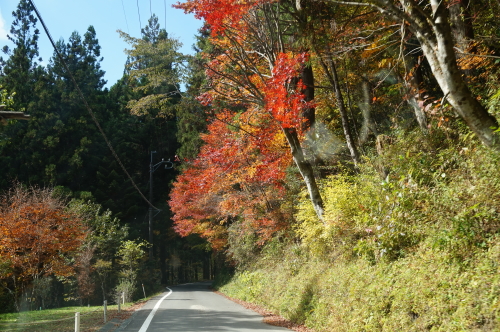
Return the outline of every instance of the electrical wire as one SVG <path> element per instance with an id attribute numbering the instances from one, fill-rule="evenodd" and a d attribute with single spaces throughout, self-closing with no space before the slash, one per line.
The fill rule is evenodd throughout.
<path id="1" fill-rule="evenodd" d="M 128 22 L 125 9 L 124 5 L 123 0 L 121 0 L 122 6 L 123 11 L 126 23 L 127 29 L 127 33 L 130 34 L 129 25 L 128 27 Z"/>
<path id="2" fill-rule="evenodd" d="M 122 169 L 145 202 L 152 208 L 159 211 L 145 196 L 141 191 L 134 181 L 125 167 L 121 161 L 103 130 L 95 115 L 78 85 L 73 75 L 62 56 L 57 48 L 49 31 L 37 8 L 32 0 L 28 0 L 33 7 L 35 12 L 43 27 L 56 53 L 64 67 L 71 79 L 78 93 L 80 98 L 83 102 L 86 108 L 104 139 L 110 150 L 112 154 L 119 164 Z"/>
<path id="3" fill-rule="evenodd" d="M 165 22 L 164 29 L 167 30 L 167 13 L 166 0 L 164 0 L 164 10 L 165 14 L 164 12 L 165 16 L 164 14 L 165 18 Z"/>
<path id="4" fill-rule="evenodd" d="M 142 33 L 142 26 L 140 13 L 139 6 L 139 0 L 136 0 L 138 14 L 140 26 L 140 27 Z"/>

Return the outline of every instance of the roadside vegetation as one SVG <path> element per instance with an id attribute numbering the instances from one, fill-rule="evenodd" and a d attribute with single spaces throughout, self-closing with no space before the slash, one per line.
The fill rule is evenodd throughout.
<path id="1" fill-rule="evenodd" d="M 229 296 L 260 304 L 295 322 L 322 331 L 487 331 L 500 329 L 498 306 L 499 287 L 498 264 L 500 245 L 499 104 L 500 50 L 498 46 L 498 3 L 491 1 L 415 1 L 253 2 L 238 3 L 229 1 L 215 7 L 212 1 L 192 0 L 178 6 L 206 20 L 211 48 L 202 49 L 207 77 L 199 99 L 211 115 L 200 151 L 174 183 L 170 201 L 176 231 L 183 235 L 198 234 L 227 255 L 235 271 L 221 277 L 216 285 Z M 484 120 L 472 124 L 470 116 L 475 113 Z"/>
<path id="2" fill-rule="evenodd" d="M 395 140 L 380 158 L 367 159 L 359 173 L 331 176 L 322 183 L 325 200 L 325 222 L 319 222 L 305 197 L 297 213 L 297 220 L 289 232 L 282 234 L 257 250 L 258 254 L 243 257 L 245 264 L 238 269 L 234 276 L 219 280 L 218 288 L 227 295 L 264 306 L 293 321 L 321 331 L 494 331 L 500 328 L 498 300 L 500 293 L 500 217 L 500 177 L 497 172 L 500 155 L 477 144 L 472 140 L 462 137 L 460 146 L 446 144 L 446 139 L 441 140 L 430 137 L 418 139 L 414 133 L 405 133 L 405 137 Z M 391 172 L 385 179 L 377 171 L 382 162 Z"/>
<path id="3" fill-rule="evenodd" d="M 12 313 L 0 314 L 0 331 L 13 331 L 26 332 L 47 331 L 62 332 L 74 330 L 75 322 L 75 313 L 80 312 L 80 331 L 85 332 L 98 331 L 104 324 L 104 315 L 103 306 L 72 306 L 70 307 L 63 307 L 55 309 L 37 310 Z M 107 321 L 117 318 L 123 320 L 131 316 L 133 311 L 138 306 L 134 303 L 129 302 L 121 305 L 119 314 L 117 305 L 111 305 L 107 306 Z"/>

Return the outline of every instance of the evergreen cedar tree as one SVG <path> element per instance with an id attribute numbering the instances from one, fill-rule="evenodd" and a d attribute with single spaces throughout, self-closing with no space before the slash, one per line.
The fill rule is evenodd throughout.
<path id="1" fill-rule="evenodd" d="M 13 13 L 13 22 L 7 38 L 13 43 L 14 48 L 10 50 L 8 46 L 4 46 L 2 50 L 8 57 L 7 61 L 0 57 L 0 71 L 1 75 L 0 79 L 2 87 L 6 89 L 9 93 L 15 92 L 13 97 L 14 101 L 13 108 L 14 111 L 24 111 L 29 114 L 34 108 L 35 96 L 33 93 L 37 82 L 43 72 L 39 64 L 40 60 L 38 47 L 39 31 L 36 26 L 38 20 L 32 13 L 33 8 L 27 0 L 21 0 L 17 8 Z"/>

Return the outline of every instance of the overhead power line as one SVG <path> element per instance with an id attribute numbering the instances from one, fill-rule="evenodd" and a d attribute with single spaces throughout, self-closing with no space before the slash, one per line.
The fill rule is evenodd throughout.
<path id="1" fill-rule="evenodd" d="M 64 59 L 57 48 L 49 31 L 42 18 L 40 13 L 34 3 L 33 0 L 29 0 L 34 9 L 36 14 L 42 25 L 56 53 L 64 67 L 71 79 L 78 93 L 80 98 L 83 102 L 86 108 L 104 139 L 110 150 L 112 154 L 119 164 L 123 171 L 127 176 L 135 188 L 146 203 L 152 208 L 159 211 L 144 195 L 136 184 L 123 164 L 114 149 L 111 143 L 107 137 L 90 106 L 78 85 L 72 73 L 66 63 Z"/>
<path id="2" fill-rule="evenodd" d="M 128 22 L 125 9 L 124 5 L 123 0 L 121 0 L 122 6 L 123 11 L 126 23 L 127 29 L 127 33 L 130 34 L 129 25 L 128 27 Z"/>
<path id="3" fill-rule="evenodd" d="M 139 4 L 139 0 L 136 0 L 138 14 L 140 26 L 140 29 L 142 29 L 142 26 L 140 13 Z"/>

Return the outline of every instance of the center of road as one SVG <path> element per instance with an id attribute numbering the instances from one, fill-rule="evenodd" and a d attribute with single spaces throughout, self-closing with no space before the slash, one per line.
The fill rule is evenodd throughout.
<path id="1" fill-rule="evenodd" d="M 246 332 L 291 331 L 285 328 L 264 324 L 262 316 L 237 304 L 224 297 L 213 292 L 210 288 L 212 281 L 203 281 L 167 287 L 164 293 L 152 298 L 139 310 L 135 312 L 127 323 L 120 327 L 119 332 L 163 332 L 167 331 L 172 332 Z"/>
<path id="2" fill-rule="evenodd" d="M 144 322 L 139 331 L 140 332 L 146 332 L 154 316 L 162 302 L 162 301 L 170 295 L 172 294 L 172 290 L 171 289 L 167 287 L 167 288 L 169 291 L 169 293 L 168 293 L 161 298 L 156 304 L 153 309 L 150 313 L 147 318 Z"/>

